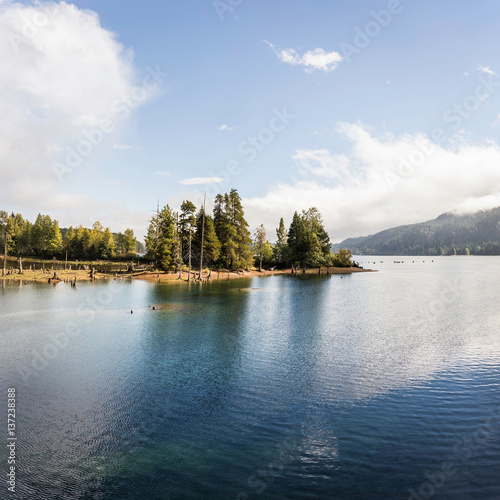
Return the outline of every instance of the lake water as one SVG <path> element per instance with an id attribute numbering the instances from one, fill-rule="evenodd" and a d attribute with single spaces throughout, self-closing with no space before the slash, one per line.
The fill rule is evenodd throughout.
<path id="1" fill-rule="evenodd" d="M 362 257 L 361 263 L 380 272 L 326 277 L 276 276 L 192 285 L 120 281 L 79 283 L 76 290 L 65 284 L 0 286 L 0 391 L 6 409 L 8 387 L 15 387 L 17 396 L 17 492 L 11 495 L 6 488 L 7 448 L 2 444 L 0 498 L 31 499 L 331 499 L 385 498 L 500 499 L 500 364 L 499 257 L 402 257 Z M 4 411 L 2 435 L 7 436 Z"/>

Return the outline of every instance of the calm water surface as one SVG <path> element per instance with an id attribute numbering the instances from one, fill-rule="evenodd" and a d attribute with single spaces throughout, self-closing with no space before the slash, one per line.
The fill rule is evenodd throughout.
<path id="1" fill-rule="evenodd" d="M 76 290 L 67 285 L 7 285 L 0 288 L 0 388 L 5 408 L 8 386 L 17 388 L 17 494 L 6 491 L 6 450 L 0 454 L 0 498 L 31 499 L 273 499 L 394 498 L 499 499 L 500 495 L 500 314 L 498 306 L 499 257 L 416 258 L 365 257 L 357 260 L 380 272 L 318 278 L 278 276 L 197 285 L 116 281 L 79 284 Z"/>

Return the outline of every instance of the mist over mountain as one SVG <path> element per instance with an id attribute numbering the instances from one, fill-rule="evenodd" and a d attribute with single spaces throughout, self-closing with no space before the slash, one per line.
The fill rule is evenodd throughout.
<path id="1" fill-rule="evenodd" d="M 479 255 L 500 255 L 500 206 L 494 209 L 468 214 L 444 213 L 435 219 L 420 223 L 395 227 L 367 236 L 347 239 L 338 244 L 333 245 L 333 249 L 342 248 L 350 249 L 354 254 L 383 255 L 464 255 L 470 254 Z"/>

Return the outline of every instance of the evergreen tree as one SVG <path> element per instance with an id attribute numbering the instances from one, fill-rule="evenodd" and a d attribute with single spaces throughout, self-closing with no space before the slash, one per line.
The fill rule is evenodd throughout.
<path id="1" fill-rule="evenodd" d="M 304 268 L 325 265 L 330 255 L 330 242 L 329 237 L 323 225 L 321 215 L 316 208 L 311 208 L 300 215 L 295 211 L 288 233 L 288 239 L 287 241 L 290 254 L 289 260 L 291 265 L 299 265 Z"/>
<path id="2" fill-rule="evenodd" d="M 288 234 L 285 228 L 284 221 L 282 217 L 280 220 L 279 226 L 276 230 L 276 234 L 277 238 L 276 244 L 274 248 L 274 258 L 276 263 L 280 265 L 284 265 L 288 259 L 288 255 L 289 251 L 287 241 Z"/>
<path id="3" fill-rule="evenodd" d="M 147 234 L 145 238 L 146 252 L 146 258 L 154 262 L 156 270 L 158 267 L 158 249 L 160 233 L 159 225 L 159 211 L 158 209 L 156 215 L 152 216 L 148 227 Z"/>
<path id="4" fill-rule="evenodd" d="M 192 202 L 184 200 L 180 208 L 180 215 L 179 219 L 180 235 L 182 239 L 182 244 L 183 248 L 187 248 L 188 268 L 188 281 L 190 281 L 191 277 L 192 249 L 192 238 L 196 224 L 196 219 L 194 215 L 196 208 Z"/>
<path id="5" fill-rule="evenodd" d="M 248 224 L 244 216 L 244 212 L 240 197 L 236 189 L 232 189 L 225 199 L 226 203 L 226 211 L 228 215 L 228 219 L 234 230 L 234 251 L 235 255 L 233 263 L 231 261 L 232 267 L 248 267 L 252 262 L 251 238 Z"/>
<path id="6" fill-rule="evenodd" d="M 211 268 L 214 262 L 216 262 L 220 255 L 221 249 L 221 244 L 217 236 L 213 219 L 207 213 L 205 215 L 203 254 L 203 261 Z M 201 208 L 196 217 L 196 231 L 193 237 L 193 244 L 196 248 L 201 250 L 201 239 L 203 220 L 203 208 Z"/>
<path id="7" fill-rule="evenodd" d="M 288 264 L 297 265 L 302 259 L 301 248 L 300 244 L 302 239 L 303 227 L 302 221 L 298 213 L 295 211 L 288 231 L 287 244 L 289 251 L 288 260 L 289 258 Z"/>
<path id="8" fill-rule="evenodd" d="M 175 266 L 175 260 L 178 237 L 176 227 L 177 214 L 169 208 L 167 204 L 162 210 L 152 217 L 148 228 L 148 232 L 145 239 L 146 245 L 146 257 L 154 261 L 156 267 L 165 271 L 172 270 Z"/>
<path id="9" fill-rule="evenodd" d="M 228 233 L 229 225 L 227 215 L 225 209 L 225 200 L 223 195 L 218 194 L 215 199 L 214 203 L 213 216 L 214 227 L 216 234 L 221 246 L 220 251 L 220 256 L 217 263 L 219 268 L 223 266 L 226 262 L 228 253 L 227 249 L 228 239 Z"/>

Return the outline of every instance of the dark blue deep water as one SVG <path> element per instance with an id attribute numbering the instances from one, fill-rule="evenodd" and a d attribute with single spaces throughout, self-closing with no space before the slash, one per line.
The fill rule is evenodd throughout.
<path id="1" fill-rule="evenodd" d="M 304 499 L 500 499 L 500 320 L 499 299 L 500 257 L 398 258 L 367 258 L 361 262 L 380 272 L 328 277 L 275 276 L 198 285 L 116 281 L 79 284 L 76 290 L 67 285 L 5 285 L 0 288 L 0 385 L 3 417 L 0 422 L 2 441 L 0 498 L 25 499 Z M 17 389 L 17 489 L 14 495 L 7 491 L 6 407 L 8 387 Z"/>

